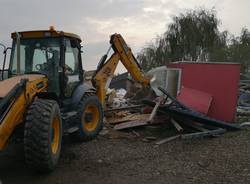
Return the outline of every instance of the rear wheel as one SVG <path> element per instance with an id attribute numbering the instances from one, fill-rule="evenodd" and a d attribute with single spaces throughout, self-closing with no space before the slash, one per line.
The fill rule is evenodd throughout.
<path id="1" fill-rule="evenodd" d="M 62 137 L 62 124 L 59 107 L 56 101 L 52 100 L 42 99 L 36 99 L 30 107 L 28 111 L 25 124 L 24 135 L 24 147 L 25 159 L 28 166 L 36 170 L 44 172 L 48 172 L 53 170 L 57 164 L 60 156 Z"/>
<path id="2" fill-rule="evenodd" d="M 83 141 L 90 140 L 96 137 L 102 128 L 103 126 L 103 112 L 102 105 L 101 105 L 97 96 L 92 94 L 85 94 L 80 103 L 78 107 L 77 121 L 78 125 L 78 131 L 74 133 L 75 136 L 78 140 Z"/>

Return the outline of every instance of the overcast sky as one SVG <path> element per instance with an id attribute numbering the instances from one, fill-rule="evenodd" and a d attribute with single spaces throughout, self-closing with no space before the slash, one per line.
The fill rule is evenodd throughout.
<path id="1" fill-rule="evenodd" d="M 161 35 L 166 29 L 172 17 L 186 10 L 201 7 L 210 9 L 214 7 L 216 9 L 218 17 L 221 21 L 220 30 L 228 29 L 231 33 L 238 35 L 242 27 L 250 28 L 250 18 L 249 14 L 250 8 L 250 0 L 53 0 L 0 0 L 0 42 L 5 44 L 10 45 L 10 33 L 16 31 L 21 31 L 39 29 L 47 29 L 51 24 L 58 30 L 76 33 L 82 38 L 84 51 L 83 58 L 83 65 L 86 70 L 95 69 L 100 58 L 106 51 L 109 45 L 109 35 L 116 32 L 121 33 L 136 55 L 136 53 L 147 43 L 153 40 L 157 35 Z M 125 70 L 119 65 L 119 72 Z"/>

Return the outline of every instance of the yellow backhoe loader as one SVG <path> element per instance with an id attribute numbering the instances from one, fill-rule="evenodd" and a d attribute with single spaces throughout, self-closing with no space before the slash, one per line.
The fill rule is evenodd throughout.
<path id="1" fill-rule="evenodd" d="M 52 171 L 55 167 L 60 156 L 62 137 L 65 134 L 71 134 L 81 141 L 90 140 L 97 136 L 103 125 L 103 107 L 105 100 L 106 90 L 120 60 L 136 81 L 140 82 L 144 85 L 149 85 L 149 79 L 143 75 L 140 67 L 127 44 L 119 34 L 115 34 L 111 36 L 110 44 L 114 52 L 112 56 L 108 59 L 106 54 L 102 58 L 92 79 L 93 86 L 89 86 L 83 82 L 83 77 L 84 71 L 82 67 L 80 37 L 74 34 L 55 30 L 52 28 L 48 30 L 38 31 L 15 32 L 11 35 L 13 40 L 8 71 L 8 78 L 0 82 L 0 150 L 4 150 L 7 145 L 17 130 L 23 132 L 24 152 L 26 162 L 29 167 L 39 171 Z"/>

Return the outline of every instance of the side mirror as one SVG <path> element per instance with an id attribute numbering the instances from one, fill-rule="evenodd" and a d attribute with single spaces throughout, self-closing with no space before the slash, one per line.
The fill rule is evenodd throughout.
<path id="1" fill-rule="evenodd" d="M 1 46 L 5 49 L 3 51 L 4 57 L 2 69 L 2 72 L 1 75 L 2 73 L 1 80 L 5 79 L 4 78 L 5 65 L 6 61 L 7 51 L 13 49 L 10 47 L 6 47 L 4 44 L 0 43 L 0 47 Z"/>
<path id="2" fill-rule="evenodd" d="M 0 46 L 2 46 L 4 50 L 3 53 L 4 55 L 5 53 L 6 48 L 7 48 L 4 44 L 0 43 Z"/>

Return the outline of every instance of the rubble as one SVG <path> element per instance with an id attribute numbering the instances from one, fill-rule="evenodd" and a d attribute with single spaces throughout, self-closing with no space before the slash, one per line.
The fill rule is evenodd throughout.
<path id="1" fill-rule="evenodd" d="M 236 125 L 226 123 L 222 121 L 213 119 L 206 116 L 187 107 L 181 103 L 176 99 L 169 94 L 163 89 L 159 87 L 159 89 L 165 95 L 158 97 L 153 101 L 149 100 L 144 100 L 142 101 L 145 105 L 135 105 L 124 107 L 109 109 L 105 111 L 110 113 L 113 112 L 112 116 L 108 117 L 106 122 L 112 129 L 117 131 L 126 130 L 132 134 L 126 134 L 125 137 L 130 136 L 134 137 L 141 138 L 143 142 L 149 142 L 153 141 L 156 145 L 160 145 L 177 139 L 190 139 L 206 137 L 222 135 L 224 133 L 228 130 L 238 130 L 241 128 Z M 175 128 L 177 132 L 177 135 L 172 136 L 165 138 L 161 138 L 156 135 L 144 136 L 137 132 L 136 133 L 134 128 L 149 126 L 160 126 L 166 124 Z M 146 105 L 151 107 L 150 113 L 143 114 L 143 109 L 148 107 L 144 106 Z"/>
<path id="2" fill-rule="evenodd" d="M 112 89 L 108 89 L 107 92 L 107 96 L 106 105 L 111 108 L 115 108 L 124 107 L 128 106 L 128 102 L 124 97 L 126 93 L 126 90 L 124 89 L 117 89 L 119 90 Z"/>
<path id="3" fill-rule="evenodd" d="M 250 84 L 248 83 L 241 83 L 239 90 L 238 104 L 237 111 L 237 121 L 242 123 L 243 122 L 250 121 Z"/>
<path id="4" fill-rule="evenodd" d="M 179 79 L 179 75 L 175 75 L 172 81 L 169 78 L 166 84 L 167 72 L 166 66 L 149 72 L 153 76 L 153 90 L 145 90 L 142 86 L 136 85 L 136 90 L 130 90 L 134 88 L 134 85 L 129 85 L 130 89 L 120 89 L 116 90 L 112 89 L 108 91 L 107 100 L 108 105 L 105 110 L 105 114 L 107 119 L 106 123 L 112 130 L 116 131 L 116 135 L 125 133 L 126 136 L 122 135 L 121 137 L 125 137 L 129 136 L 135 138 L 139 138 L 144 142 L 153 142 L 157 145 L 159 145 L 179 139 L 191 139 L 207 137 L 216 137 L 228 131 L 240 130 L 242 127 L 238 124 L 233 124 L 209 117 L 208 114 L 210 107 L 213 102 L 213 96 L 208 93 L 194 89 L 185 87 L 180 90 Z M 155 134 L 145 135 L 144 131 L 147 126 L 155 127 L 162 131 L 165 136 L 159 135 L 159 132 Z M 240 116 L 245 115 L 249 118 L 250 114 L 249 108 L 239 106 L 237 111 Z M 244 86 L 241 90 L 241 92 L 247 93 L 248 87 Z M 173 89 L 170 95 L 165 89 L 170 87 Z M 249 122 L 243 125 L 245 126 L 249 126 Z M 169 127 L 166 129 L 161 127 L 165 126 Z M 182 92 L 177 95 L 177 91 Z M 167 132 L 171 129 L 172 133 Z M 185 101 L 185 105 L 181 103 Z"/>
<path id="5" fill-rule="evenodd" d="M 239 130 L 240 128 L 239 126 L 227 123 L 219 120 L 213 119 L 195 111 L 187 107 L 174 98 L 163 89 L 159 87 L 159 88 L 163 93 L 167 95 L 167 98 L 170 98 L 172 101 L 173 102 L 169 105 L 164 105 L 159 107 L 159 111 L 166 114 L 178 119 L 179 118 L 184 119 L 182 118 L 198 122 L 203 124 L 212 126 L 217 127 L 224 128 L 228 130 Z M 150 101 L 144 101 L 144 103 L 153 107 L 154 105 L 155 107 L 155 103 Z"/>
<path id="6" fill-rule="evenodd" d="M 239 107 L 243 108 L 244 109 L 249 109 L 250 111 L 250 93 L 246 92 L 245 92 L 241 94 L 238 100 L 238 103 Z"/>

